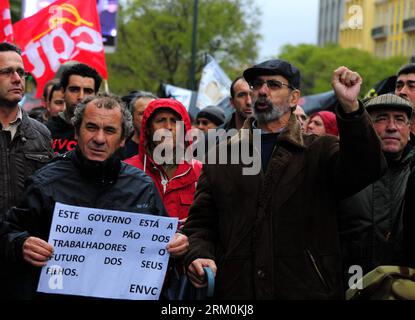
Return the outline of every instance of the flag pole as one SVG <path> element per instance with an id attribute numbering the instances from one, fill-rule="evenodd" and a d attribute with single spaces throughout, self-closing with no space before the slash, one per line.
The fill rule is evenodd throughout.
<path id="1" fill-rule="evenodd" d="M 196 83 L 195 76 L 197 48 L 197 36 L 198 14 L 198 0 L 194 0 L 193 17 L 193 21 L 192 40 L 191 61 L 189 73 L 189 86 L 192 91 L 196 90 Z"/>
<path id="2" fill-rule="evenodd" d="M 108 81 L 105 79 L 103 79 L 105 93 L 109 93 L 109 88 Z"/>

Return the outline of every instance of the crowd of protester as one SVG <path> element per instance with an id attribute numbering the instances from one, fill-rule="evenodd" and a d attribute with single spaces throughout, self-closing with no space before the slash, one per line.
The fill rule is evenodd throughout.
<path id="1" fill-rule="evenodd" d="M 195 289 L 207 286 L 204 267 L 209 267 L 215 275 L 215 299 L 344 299 L 346 290 L 350 287 L 351 267 L 360 266 L 363 275 L 382 265 L 415 266 L 415 256 L 411 244 L 415 241 L 414 194 L 414 145 L 415 64 L 407 64 L 397 71 L 396 91 L 370 99 L 359 100 L 362 78 L 356 71 L 341 67 L 334 71 L 331 83 L 338 101 L 334 111 L 323 110 L 308 116 L 298 104 L 301 96 L 301 73 L 292 63 L 278 59 L 265 61 L 246 69 L 231 84 L 229 101 L 235 112 L 228 120 L 219 106 L 207 106 L 196 115 L 193 124 L 185 106 L 177 100 L 157 96 L 140 88 L 121 97 L 100 92 L 102 79 L 95 69 L 82 63 L 69 65 L 58 79 L 48 82 L 43 90 L 44 107 L 33 109 L 30 115 L 19 104 L 24 95 L 26 74 L 19 48 L 8 43 L 0 43 L 0 299 L 33 299 L 42 296 L 36 291 L 40 270 L 53 257 L 54 247 L 48 242 L 54 207 L 57 202 L 78 206 L 149 214 L 178 218 L 179 226 L 174 237 L 167 246 L 170 260 L 161 299 L 176 299 L 169 290 L 177 278 L 186 275 Z M 186 150 L 202 144 L 201 152 L 219 151 L 212 157 L 188 157 Z M 259 166 L 255 174 L 246 174 L 245 151 Z M 215 138 L 213 147 L 207 143 L 208 134 L 222 131 L 234 133 Z"/>

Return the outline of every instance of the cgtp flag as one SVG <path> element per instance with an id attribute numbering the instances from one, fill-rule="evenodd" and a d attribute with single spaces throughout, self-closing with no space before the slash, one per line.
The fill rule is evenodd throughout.
<path id="1" fill-rule="evenodd" d="M 67 61 L 74 60 L 84 63 L 96 69 L 103 78 L 107 79 L 107 74 L 104 49 L 96 3 L 96 0 L 57 0 L 34 15 L 21 20 L 13 25 L 16 44 L 22 49 L 22 54 L 26 70 L 34 76 L 37 82 L 37 90 L 36 95 L 40 97 L 45 83 L 53 77 L 61 64 Z"/>
<path id="2" fill-rule="evenodd" d="M 13 43 L 13 30 L 11 22 L 11 18 L 9 2 L 8 0 L 0 0 L 0 42 L 8 42 Z"/>

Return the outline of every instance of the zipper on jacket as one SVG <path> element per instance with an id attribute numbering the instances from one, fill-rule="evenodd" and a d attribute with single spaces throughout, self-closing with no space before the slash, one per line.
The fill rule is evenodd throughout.
<path id="1" fill-rule="evenodd" d="M 159 172 L 161 180 L 161 183 L 163 187 L 163 192 L 165 195 L 167 188 L 167 184 L 173 180 L 181 177 L 186 175 L 186 174 L 190 172 L 191 168 L 190 168 L 185 172 L 179 175 L 173 177 L 169 180 L 167 176 L 163 175 L 165 174 L 161 172 L 161 170 L 156 167 L 156 168 Z"/>
<path id="2" fill-rule="evenodd" d="M 327 282 L 323 276 L 323 275 L 320 270 L 313 255 L 309 249 L 307 249 L 306 252 L 309 258 L 316 273 L 321 282 L 327 291 L 329 291 L 329 287 Z"/>
<path id="3" fill-rule="evenodd" d="M 14 201 L 13 196 L 13 194 L 12 189 L 13 191 L 15 187 L 14 182 L 14 178 L 13 180 L 12 176 L 15 170 L 12 170 L 11 165 L 10 159 L 11 155 L 11 149 L 8 145 L 7 147 L 5 161 L 5 165 L 6 179 L 4 180 L 5 184 L 4 186 L 7 191 L 5 205 L 6 208 L 10 208 L 10 204 Z"/>
<path id="4" fill-rule="evenodd" d="M 4 209 L 10 207 L 10 197 L 11 191 L 9 187 L 10 175 L 9 159 L 10 155 L 10 144 L 7 138 L 6 131 L 2 132 L 0 128 L 0 146 L 1 150 L 0 159 L 0 164 L 2 168 L 0 178 L 0 191 L 4 193 L 4 198 L 0 205 Z M 4 173 L 3 171 L 4 168 Z"/>
<path id="5" fill-rule="evenodd" d="M 167 177 L 161 172 L 162 171 L 158 169 L 160 175 L 161 181 L 161 183 L 163 187 L 163 194 L 165 194 L 166 193 L 167 185 L 169 181 Z"/>
<path id="6" fill-rule="evenodd" d="M 184 176 L 190 172 L 191 168 L 188 169 L 188 170 L 181 174 L 173 177 L 169 180 L 169 182 L 173 180 L 181 177 Z"/>

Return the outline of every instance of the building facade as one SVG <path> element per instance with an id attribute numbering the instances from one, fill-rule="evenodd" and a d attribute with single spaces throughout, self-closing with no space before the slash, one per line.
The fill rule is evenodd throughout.
<path id="1" fill-rule="evenodd" d="M 371 32 L 373 26 L 374 16 L 374 2 L 377 0 L 346 0 L 344 3 L 344 15 L 340 26 L 339 45 L 345 48 L 356 48 L 373 53 L 374 49 L 374 40 L 372 39 Z"/>
<path id="2" fill-rule="evenodd" d="M 379 57 L 388 58 L 394 56 L 405 56 L 415 61 L 415 0 L 320 0 L 319 43 L 320 46 L 324 45 L 329 42 L 337 43 L 344 48 L 356 48 L 367 51 Z M 339 20 L 337 40 L 333 33 L 336 27 L 332 25 L 337 20 L 334 8 L 343 14 Z"/>
<path id="3" fill-rule="evenodd" d="M 377 56 L 385 58 L 400 55 L 406 56 L 411 58 L 415 58 L 415 0 L 376 0 L 374 6 L 375 6 L 374 10 L 375 14 L 374 25 L 371 32 L 375 44 L 374 47 L 374 52 Z"/>
<path id="4" fill-rule="evenodd" d="M 318 45 L 323 46 L 330 43 L 335 43 L 336 45 L 339 41 L 339 28 L 343 17 L 344 1 L 346 0 L 320 0 L 319 8 Z"/>

